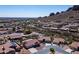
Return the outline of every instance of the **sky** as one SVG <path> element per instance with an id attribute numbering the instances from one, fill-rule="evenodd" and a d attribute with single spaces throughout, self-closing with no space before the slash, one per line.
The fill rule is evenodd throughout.
<path id="1" fill-rule="evenodd" d="M 0 17 L 40 17 L 47 16 L 52 12 L 56 13 L 58 10 L 59 12 L 67 10 L 68 8 L 72 6 L 73 5 L 0 5 Z"/>

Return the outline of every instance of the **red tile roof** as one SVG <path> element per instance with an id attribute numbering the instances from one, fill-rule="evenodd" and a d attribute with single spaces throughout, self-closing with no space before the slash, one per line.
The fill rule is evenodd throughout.
<path id="1" fill-rule="evenodd" d="M 39 43 L 39 41 L 35 39 L 30 39 L 23 41 L 27 44 L 24 45 L 28 46 L 31 46 L 37 42 Z"/>
<path id="2" fill-rule="evenodd" d="M 73 52 L 71 53 L 73 54 L 79 54 L 79 51 L 75 51 Z"/>
<path id="3" fill-rule="evenodd" d="M 46 37 L 42 36 L 44 37 L 39 37 L 39 39 L 37 39 L 42 41 L 44 39 L 47 41 L 51 41 L 50 37 Z"/>
<path id="4" fill-rule="evenodd" d="M 9 48 L 12 44 L 9 42 L 5 43 L 7 44 L 0 45 L 0 53 L 3 52 L 2 49 L 3 45 L 5 49 L 5 52 L 9 52 L 11 50 L 15 50 L 11 48 Z"/>
<path id="5" fill-rule="evenodd" d="M 64 42 L 66 41 L 62 38 L 54 38 L 53 42 L 55 43 Z"/>
<path id="6" fill-rule="evenodd" d="M 79 47 L 79 42 L 72 42 L 72 44 L 70 44 L 71 49 L 72 48 L 76 48 Z"/>
<path id="7" fill-rule="evenodd" d="M 21 48 L 20 54 L 29 54 L 32 53 L 28 50 L 24 48 L 22 50 Z"/>

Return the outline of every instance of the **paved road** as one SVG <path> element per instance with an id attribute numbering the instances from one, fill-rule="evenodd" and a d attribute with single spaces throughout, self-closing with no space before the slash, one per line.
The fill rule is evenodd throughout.
<path id="1" fill-rule="evenodd" d="M 63 50 L 63 49 L 56 45 L 57 46 L 53 45 L 49 45 L 47 46 L 43 49 L 33 54 L 48 54 L 50 52 L 50 48 L 53 48 L 57 51 L 63 54 L 69 54 L 69 53 Z"/>

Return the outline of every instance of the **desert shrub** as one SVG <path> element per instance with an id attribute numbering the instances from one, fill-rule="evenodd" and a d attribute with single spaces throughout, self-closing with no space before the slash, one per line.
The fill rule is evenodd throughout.
<path id="1" fill-rule="evenodd" d="M 38 35 L 30 35 L 25 38 L 29 39 L 38 39 Z"/>
<path id="2" fill-rule="evenodd" d="M 56 15 L 60 14 L 60 12 L 56 12 Z"/>
<path id="3" fill-rule="evenodd" d="M 6 41 L 2 39 L 0 39 L 0 45 L 4 44 Z"/>
<path id="4" fill-rule="evenodd" d="M 25 31 L 24 29 L 24 34 L 28 34 L 32 33 L 32 31 L 27 29 Z"/>
<path id="5" fill-rule="evenodd" d="M 12 31 L 15 32 L 16 30 L 15 26 L 14 28 L 13 26 Z"/>

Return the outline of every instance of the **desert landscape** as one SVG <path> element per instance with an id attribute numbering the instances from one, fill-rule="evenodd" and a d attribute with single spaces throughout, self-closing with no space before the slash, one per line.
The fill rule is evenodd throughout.
<path id="1" fill-rule="evenodd" d="M 60 12 L 61 11 L 57 11 L 55 14 L 54 12 L 50 13 L 49 14 L 48 16 L 40 17 L 0 17 L 0 54 L 79 54 L 79 5 L 72 5 L 74 6 L 70 7 L 67 9 Z"/>

